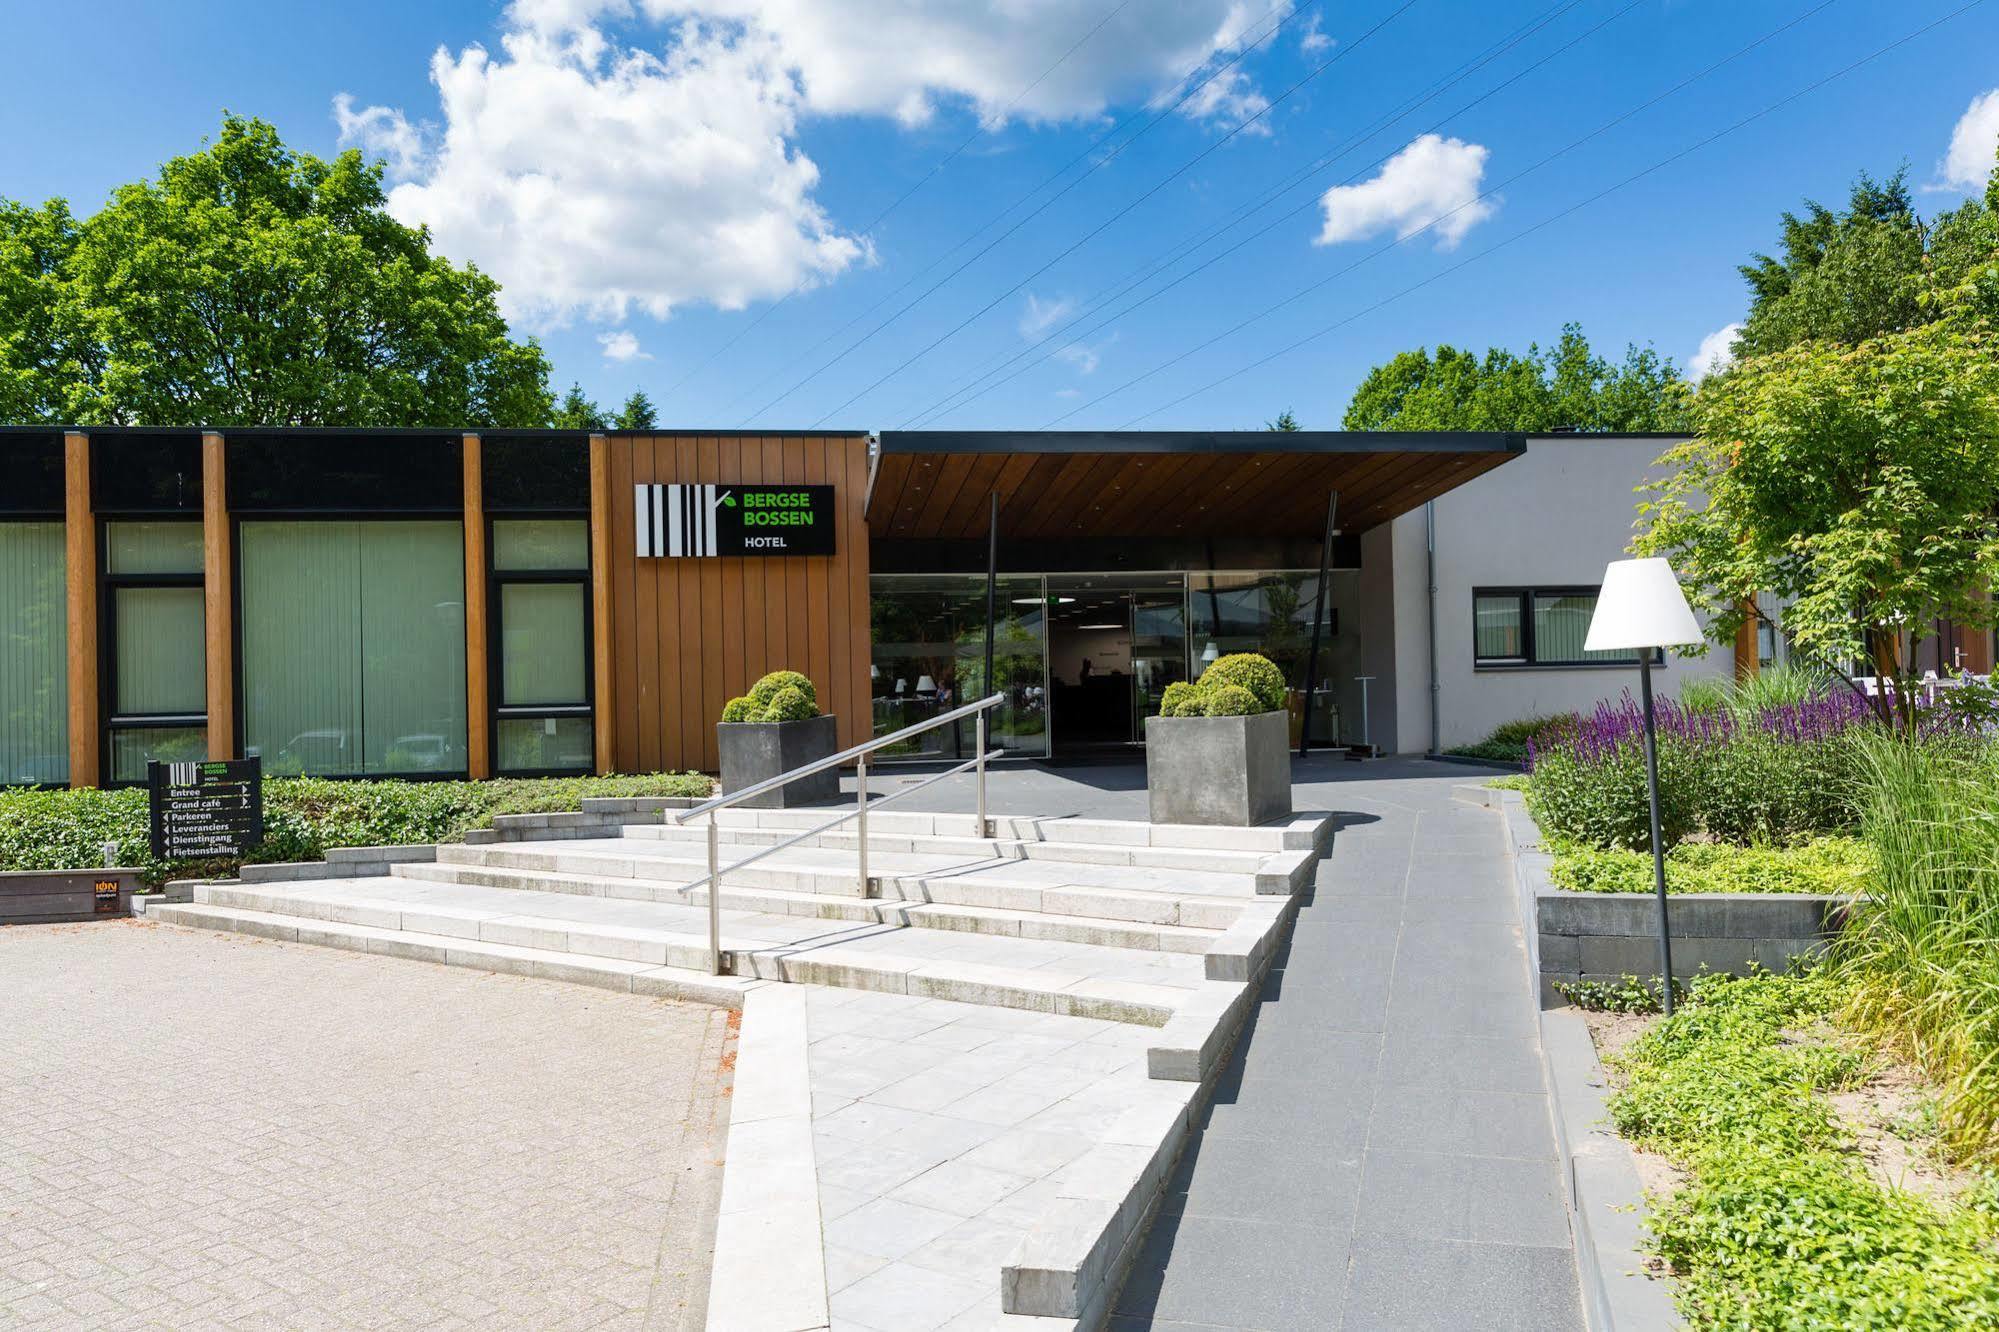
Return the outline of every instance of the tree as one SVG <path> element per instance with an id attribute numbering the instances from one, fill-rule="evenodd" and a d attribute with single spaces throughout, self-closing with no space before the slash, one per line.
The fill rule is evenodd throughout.
<path id="1" fill-rule="evenodd" d="M 1291 410 L 1287 407 L 1277 418 L 1266 422 L 1265 429 L 1274 432 L 1289 433 L 1302 431 L 1302 427 L 1297 420 Z"/>
<path id="2" fill-rule="evenodd" d="M 1524 357 L 1495 347 L 1481 355 L 1447 345 L 1404 352 L 1371 371 L 1354 393 L 1342 423 L 1350 430 L 1472 430 L 1544 432 L 1560 428 L 1597 432 L 1678 430 L 1685 428 L 1687 387 L 1673 368 L 1649 348 L 1630 347 L 1621 366 L 1595 354 L 1578 326 L 1569 324 L 1552 350 L 1531 346 Z"/>
<path id="3" fill-rule="evenodd" d="M 14 419 L 175 425 L 540 426 L 551 418 L 547 360 L 536 342 L 512 340 L 497 307 L 497 283 L 479 271 L 430 254 L 428 232 L 399 224 L 387 211 L 381 168 L 351 149 L 328 161 L 287 149 L 264 121 L 226 115 L 216 143 L 163 164 L 158 177 L 120 187 L 104 209 L 78 225 L 58 200 L 37 209 L 0 203 L 0 394 Z"/>
<path id="4" fill-rule="evenodd" d="M 1999 345 L 1993 338 L 1999 303 L 1999 169 L 1982 200 L 1971 200 L 1926 227 L 1913 213 L 1899 175 L 1883 186 L 1862 175 L 1845 214 L 1812 207 L 1805 219 L 1785 214 L 1783 259 L 1762 256 L 1742 270 L 1752 289 L 1752 310 L 1734 367 L 1705 381 L 1695 402 L 1697 437 L 1661 459 L 1674 469 L 1641 507 L 1638 552 L 1672 558 L 1696 603 L 1710 612 L 1709 636 L 1726 642 L 1757 610 L 1757 593 L 1775 594 L 1785 636 L 1826 670 L 1851 680 L 1850 666 L 1892 679 L 1907 723 L 1916 647 L 1938 617 L 1972 630 L 1991 629 L 1999 617 L 1985 592 L 1999 573 Z"/>
<path id="5" fill-rule="evenodd" d="M 615 428 L 621 430 L 650 430 L 657 425 L 657 412 L 649 397 L 641 390 L 635 390 L 621 407 L 613 423 Z"/>
<path id="6" fill-rule="evenodd" d="M 608 421 L 599 405 L 586 396 L 578 383 L 573 382 L 567 393 L 555 409 L 552 421 L 554 428 L 566 430 L 601 431 L 609 428 Z"/>

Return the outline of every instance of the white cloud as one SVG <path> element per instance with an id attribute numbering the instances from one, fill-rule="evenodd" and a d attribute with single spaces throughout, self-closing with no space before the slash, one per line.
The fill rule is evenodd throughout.
<path id="1" fill-rule="evenodd" d="M 766 36 L 775 44 L 779 63 L 796 73 L 809 108 L 820 113 L 885 115 L 918 125 L 934 114 L 939 98 L 967 101 L 983 116 L 997 115 L 1020 97 L 1010 113 L 1043 122 L 1095 116 L 1117 101 L 1151 97 L 1208 58 L 1231 54 L 1265 34 L 1293 6 L 1293 0 L 1181 0 L 1127 5 L 1105 19 L 1102 4 L 1079 5 L 1073 0 L 515 0 L 510 13 L 522 26 L 554 38 L 581 33 L 589 41 L 606 21 L 642 19 L 661 24 L 690 18 L 724 21 L 740 32 Z"/>
<path id="2" fill-rule="evenodd" d="M 1306 54 L 1313 54 L 1330 48 L 1335 44 L 1333 39 L 1322 31 L 1323 12 L 1315 12 L 1307 22 L 1299 40 L 1299 49 Z"/>
<path id="3" fill-rule="evenodd" d="M 1027 295 L 1024 308 L 1018 323 L 1018 330 L 1022 338 L 1031 343 L 1041 341 L 1053 326 L 1066 320 L 1076 309 L 1076 302 L 1069 298 L 1055 298 L 1044 301 L 1031 292 Z"/>
<path id="4" fill-rule="evenodd" d="M 1743 324 L 1736 321 L 1703 337 L 1695 353 L 1686 363 L 1687 376 L 1696 382 L 1727 368 L 1733 362 L 1733 344 L 1743 330 Z"/>
<path id="5" fill-rule="evenodd" d="M 1981 191 L 1995 170 L 1995 149 L 1999 149 L 1999 87 L 1974 99 L 1956 125 L 1940 173 L 1946 184 L 1968 191 Z"/>
<path id="6" fill-rule="evenodd" d="M 866 257 L 865 243 L 836 229 L 813 197 L 819 169 L 790 143 L 799 111 L 796 83 L 776 62 L 769 42 L 687 23 L 662 56 L 614 45 L 593 32 L 556 36 L 528 27 L 507 32 L 497 56 L 478 46 L 434 53 L 430 67 L 444 117 L 440 140 L 418 155 L 408 180 L 391 191 L 390 208 L 403 221 L 430 226 L 442 253 L 479 264 L 501 281 L 503 310 L 532 327 L 557 326 L 579 313 L 607 321 L 623 320 L 634 307 L 661 319 L 680 304 L 704 301 L 728 310 L 816 285 Z M 342 134 L 355 139 L 406 123 L 399 113 L 376 107 L 357 113 L 348 105 Z"/>
<path id="7" fill-rule="evenodd" d="M 1425 133 L 1386 162 L 1376 177 L 1357 185 L 1332 187 L 1321 198 L 1325 221 L 1316 244 L 1332 245 L 1392 230 L 1400 240 L 1434 225 L 1438 249 L 1453 249 L 1473 227 L 1496 213 L 1496 201 L 1478 198 L 1489 148 L 1455 139 Z"/>
<path id="8" fill-rule="evenodd" d="M 373 106 L 357 111 L 349 94 L 341 93 L 334 98 L 333 109 L 342 144 L 359 144 L 367 153 L 386 159 L 391 175 L 405 179 L 417 169 L 423 154 L 423 135 L 400 111 L 380 106 Z"/>
<path id="9" fill-rule="evenodd" d="M 1100 364 L 1100 355 L 1102 344 L 1093 346 L 1080 342 L 1074 342 L 1058 348 L 1054 354 L 1056 358 L 1075 368 L 1081 374 L 1086 375 L 1094 373 Z"/>
<path id="10" fill-rule="evenodd" d="M 635 360 L 652 360 L 651 354 L 642 351 L 637 336 L 625 328 L 598 335 L 597 340 L 602 347 L 606 360 L 620 363 Z"/>

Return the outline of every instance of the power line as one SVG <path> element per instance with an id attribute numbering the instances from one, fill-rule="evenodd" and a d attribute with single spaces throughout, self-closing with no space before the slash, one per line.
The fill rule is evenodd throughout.
<path id="1" fill-rule="evenodd" d="M 1127 139 L 1090 165 L 1087 170 L 966 260 L 868 332 L 743 419 L 744 425 L 800 389 L 870 340 L 932 294 L 1098 171 L 1109 165 L 1135 142 L 1249 54 L 1312 7 L 1319 0 L 1306 0 L 1303 4 L 1279 21 L 1261 37 L 1250 43 L 1187 90 L 1169 106 L 1149 120 Z M 1002 211 L 1001 218 L 1092 154 L 1119 131 L 1138 117 L 1137 112 L 1108 131 L 1019 201 Z M 814 347 L 823 346 L 860 321 L 856 318 Z M 973 233 L 972 240 L 997 223 L 996 219 Z M 911 284 L 906 282 L 897 294 Z M 969 243 L 969 239 L 951 252 Z"/>
<path id="2" fill-rule="evenodd" d="M 1333 55 L 1214 142 L 1210 144 L 1045 263 L 857 393 L 813 423 L 816 427 L 849 407 L 928 354 L 1133 211 L 1179 177 L 1247 129 L 1415 5 L 1418 0 L 1403 0 L 1402 4 L 1353 41 L 1341 45 Z"/>
<path id="3" fill-rule="evenodd" d="M 1465 210 L 1486 201 L 1518 181 L 1673 96 L 1826 9 L 1837 0 L 1822 0 L 1816 5 L 1643 102 L 1610 119 L 1594 129 L 1412 231 L 1372 251 L 1343 268 L 1244 319 L 1174 357 L 1049 421 L 1043 428 L 1050 428 L 1159 374 L 1298 301 L 1386 253 L 1414 241 Z"/>
<path id="4" fill-rule="evenodd" d="M 907 429 L 918 419 L 958 410 L 1071 348 L 1084 346 L 1089 338 L 1318 203 L 1318 195 L 1155 290 L 1064 342 L 1057 341 L 1115 300 L 1131 293 L 1148 280 L 1243 222 L 1412 111 L 1457 85 L 1581 3 L 1571 0 L 1532 20 L 1390 115 L 1374 123 L 1198 237 L 1091 297 L 1082 312 L 1042 339 L 978 373 L 897 427 Z M 1631 0 L 1624 7 L 1551 52 L 1440 119 L 1420 133 L 1433 133 L 1556 59 L 1646 2 Z M 1341 183 L 1350 183 L 1385 163 L 1391 153 L 1359 169 Z"/>
<path id="5" fill-rule="evenodd" d="M 1282 347 L 1122 424 L 1118 429 L 1128 429 L 1324 337 L 1357 320 L 1500 251 L 1649 176 L 1856 71 L 1875 60 L 1978 7 L 1984 0 L 1971 1 L 1865 56 L 1555 214 L 1494 245 L 1373 304 Z"/>
<path id="6" fill-rule="evenodd" d="M 996 114 L 980 118 L 977 128 L 860 230 L 862 234 L 871 233 L 974 143 L 1006 120 L 1007 116 L 1031 93 L 1050 77 L 1114 18 L 1131 4 L 1133 0 L 1119 0 L 1053 63 L 1021 90 Z M 771 303 L 753 320 L 713 350 L 666 392 L 670 397 L 788 301 L 795 292 L 795 287 Z"/>

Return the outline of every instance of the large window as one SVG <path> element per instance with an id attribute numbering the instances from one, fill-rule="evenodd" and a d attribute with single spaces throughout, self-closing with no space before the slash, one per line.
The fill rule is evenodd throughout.
<path id="1" fill-rule="evenodd" d="M 240 524 L 242 687 L 245 752 L 262 757 L 268 773 L 332 775 L 462 774 L 466 768 L 464 577 L 462 523 L 455 521 L 245 521 Z"/>
<path id="2" fill-rule="evenodd" d="M 106 650 L 109 667 L 106 731 L 109 751 L 108 779 L 115 784 L 145 781 L 148 762 L 199 760 L 207 757 L 205 639 L 202 528 L 198 522 L 112 522 L 105 525 Z"/>
<path id="3" fill-rule="evenodd" d="M 65 567 L 65 538 L 62 523 L 0 522 L 0 606 L 7 610 L 0 618 L 0 784 L 60 784 L 68 779 Z"/>
<path id="4" fill-rule="evenodd" d="M 1584 646 L 1599 592 L 1596 587 L 1560 587 L 1556 588 L 1483 588 L 1474 590 L 1474 659 L 1478 667 L 1635 665 L 1636 654 L 1622 651 L 1585 651 Z"/>
<path id="5" fill-rule="evenodd" d="M 589 772 L 594 766 L 590 668 L 588 533 L 583 519 L 496 519 L 492 525 L 493 604 L 498 646 L 494 662 L 496 770 L 508 774 Z"/>
<path id="6" fill-rule="evenodd" d="M 1193 574 L 1189 584 L 1190 639 L 1195 677 L 1220 656 L 1248 651 L 1265 656 L 1280 668 L 1291 691 L 1292 739 L 1295 744 L 1302 731 L 1314 616 L 1321 617 L 1317 682 L 1310 692 L 1314 743 L 1335 744 L 1370 733 L 1361 723 L 1363 661 L 1355 609 L 1359 582 L 1354 570 L 1333 570 L 1323 612 L 1320 608 L 1318 571 Z"/>
<path id="7" fill-rule="evenodd" d="M 993 689 L 983 680 L 986 619 L 985 581 L 982 577 L 882 575 L 871 579 L 872 654 L 871 681 L 874 733 L 882 736 L 993 692 L 1005 691 L 1009 701 L 992 712 L 988 740 L 1013 754 L 1045 756 L 1048 752 L 1046 589 L 1041 577 L 1005 576 L 997 582 Z M 970 757 L 974 747 L 972 724 L 966 722 L 919 735 L 883 757 Z"/>

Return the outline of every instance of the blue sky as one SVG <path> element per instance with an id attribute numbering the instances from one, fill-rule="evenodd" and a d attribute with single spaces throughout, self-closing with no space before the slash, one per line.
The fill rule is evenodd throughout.
<path id="1" fill-rule="evenodd" d="M 516 328 L 543 338 L 559 378 L 610 402 L 644 386 L 670 426 L 1239 429 L 1291 408 L 1308 427 L 1332 427 L 1368 367 L 1415 344 L 1527 347 L 1576 319 L 1600 348 L 1647 342 L 1683 365 L 1744 310 L 1737 264 L 1774 241 L 1778 212 L 1809 196 L 1836 202 L 1855 173 L 1908 167 L 1928 212 L 1955 205 L 1999 131 L 1999 5 L 1980 4 L 1828 85 L 1566 216 L 1557 215 L 1961 7 L 1965 1 L 1528 0 L 1518 4 L 1383 0 L 537 0 L 300 6 L 193 0 L 170 7 L 125 1 L 8 8 L 5 46 L 43 73 L 0 82 L 0 193 L 29 202 L 60 194 L 81 211 L 214 132 L 223 108 L 271 119 L 293 146 L 324 154 L 355 143 L 392 160 L 398 214 L 432 225 L 442 251 L 499 275 Z M 1275 203 L 1096 315 L 1090 301 L 1336 153 Z M 1117 308 L 1266 225 L 1267 233 L 1121 319 Z M 1544 166 L 1543 159 L 1774 31 L 1760 45 Z M 869 333 L 1070 181 L 1066 193 L 893 321 Z M 1024 372 L 957 406 L 956 392 L 1000 366 Z M 1200 350 L 1191 350 L 1291 296 L 1291 304 Z"/>

